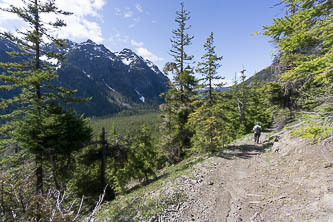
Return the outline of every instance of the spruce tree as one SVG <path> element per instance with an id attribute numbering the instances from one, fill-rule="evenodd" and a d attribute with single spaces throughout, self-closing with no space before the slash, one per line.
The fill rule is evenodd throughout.
<path id="1" fill-rule="evenodd" d="M 222 77 L 218 75 L 217 69 L 221 66 L 220 62 L 223 58 L 216 55 L 214 43 L 214 35 L 212 31 L 204 45 L 205 54 L 201 57 L 202 61 L 198 65 L 197 71 L 203 75 L 202 82 L 198 87 L 200 93 L 192 103 L 195 108 L 194 112 L 190 114 L 189 125 L 191 125 L 195 131 L 195 133 L 192 139 L 192 143 L 195 151 L 204 152 L 213 152 L 222 147 L 225 140 L 227 138 L 226 131 L 229 122 L 227 116 L 225 115 L 228 109 L 226 105 L 226 97 L 220 93 L 216 93 L 215 86 L 222 86 L 222 83 L 215 85 L 215 82 L 222 79 Z"/>
<path id="2" fill-rule="evenodd" d="M 53 52 L 43 52 L 43 46 L 48 42 L 52 42 L 59 46 L 65 46 L 64 41 L 50 35 L 50 31 L 65 26 L 64 20 L 57 19 L 52 22 L 45 22 L 41 19 L 43 15 L 70 15 L 71 13 L 60 10 L 56 7 L 54 0 L 41 1 L 39 0 L 22 1 L 24 6 L 18 7 L 12 5 L 8 8 L 2 10 L 15 14 L 25 22 L 28 28 L 16 34 L 8 32 L 1 33 L 1 37 L 17 44 L 20 49 L 18 52 L 11 52 L 10 55 L 15 56 L 20 56 L 24 61 L 17 63 L 0 63 L 0 67 L 4 68 L 7 71 L 0 75 L 1 84 L 0 89 L 19 93 L 11 98 L 1 98 L 0 106 L 3 111 L 1 117 L 5 122 L 1 128 L 1 133 L 7 140 L 2 141 L 6 148 L 10 144 L 15 144 L 20 136 L 16 132 L 26 120 L 30 123 L 36 137 L 25 137 L 30 139 L 24 144 L 35 144 L 30 146 L 25 147 L 29 153 L 33 153 L 36 166 L 35 174 L 36 180 L 36 191 L 39 195 L 43 193 L 43 181 L 44 177 L 43 166 L 43 162 L 47 159 L 48 147 L 40 140 L 39 136 L 44 137 L 43 126 L 45 113 L 51 110 L 45 105 L 50 103 L 50 101 L 57 101 L 60 99 L 66 102 L 71 100 L 71 95 L 75 92 L 59 87 L 55 87 L 49 83 L 57 77 L 54 68 L 47 65 L 41 61 L 40 57 L 44 55 L 48 58 L 62 59 L 63 55 Z"/>
<path id="3" fill-rule="evenodd" d="M 202 74 L 203 76 L 203 83 L 201 84 L 199 90 L 203 91 L 208 93 L 202 93 L 202 96 L 208 96 L 208 100 L 211 104 L 213 101 L 213 94 L 214 86 L 220 86 L 223 84 L 217 84 L 217 80 L 218 81 L 224 78 L 218 75 L 217 71 L 221 66 L 220 61 L 224 58 L 222 57 L 218 57 L 215 51 L 214 40 L 214 34 L 212 31 L 206 42 L 204 45 L 204 49 L 206 53 L 201 57 L 202 61 L 198 65 L 198 69 L 196 70 L 197 72 Z"/>
<path id="4" fill-rule="evenodd" d="M 195 93 L 194 89 L 196 84 L 192 69 L 189 63 L 194 57 L 189 55 L 185 50 L 187 46 L 189 46 L 193 37 L 186 32 L 190 27 L 187 23 L 190 18 L 190 13 L 184 8 L 184 4 L 182 1 L 180 11 L 176 11 L 176 17 L 175 21 L 178 25 L 178 28 L 172 31 L 173 36 L 171 40 L 172 46 L 170 54 L 174 59 L 174 61 L 166 64 L 164 72 L 174 72 L 174 80 L 165 96 L 166 104 L 162 105 L 161 108 L 163 112 L 163 123 L 161 127 L 163 137 L 162 138 L 162 145 L 167 154 L 169 161 L 173 163 L 177 162 L 183 159 L 185 155 L 185 150 L 190 147 L 190 140 L 193 134 L 192 130 L 187 125 L 189 115 L 192 111 L 191 104 L 191 99 Z"/>
<path id="5" fill-rule="evenodd" d="M 183 103 L 187 103 L 189 99 L 190 95 L 189 95 L 193 89 L 195 83 L 193 73 L 193 69 L 192 71 L 191 67 L 185 62 L 193 60 L 193 56 L 188 55 L 185 48 L 191 44 L 191 41 L 194 37 L 187 33 L 186 31 L 192 27 L 186 24 L 190 18 L 190 12 L 184 8 L 184 4 L 185 3 L 181 2 L 181 10 L 176 12 L 176 17 L 175 21 L 178 25 L 178 28 L 172 31 L 173 36 L 171 40 L 172 46 L 170 51 L 170 55 L 174 58 L 174 62 L 167 63 L 164 70 L 168 72 L 171 71 L 175 72 L 174 81 L 175 86 L 183 95 L 181 97 Z"/>
<path id="6" fill-rule="evenodd" d="M 41 116 L 36 120 L 37 116 L 33 113 L 28 112 L 20 122 L 20 127 L 13 130 L 12 138 L 20 148 L 26 150 L 33 155 L 42 155 L 43 168 L 50 168 L 49 170 L 52 176 L 55 189 L 61 192 L 65 190 L 66 184 L 72 175 L 72 169 L 74 160 L 73 153 L 81 149 L 90 141 L 92 133 L 88 120 L 83 118 L 83 116 L 77 116 L 73 110 L 65 110 L 59 105 L 54 102 L 52 102 L 42 107 L 41 112 Z"/>
<path id="7" fill-rule="evenodd" d="M 73 181 L 80 195 L 91 195 L 96 197 L 105 191 L 105 200 L 109 201 L 115 199 L 115 183 L 113 178 L 113 174 L 122 169 L 127 160 L 128 146 L 124 144 L 124 139 L 119 135 L 117 133 L 114 126 L 108 135 L 104 128 L 104 126 L 98 140 L 94 142 L 89 146 L 85 147 L 78 156 L 80 160 L 77 164 L 76 175 Z M 127 179 L 127 174 L 122 176 Z"/>
<path id="8" fill-rule="evenodd" d="M 149 176 L 156 176 L 155 172 L 156 164 L 156 160 L 157 154 L 156 149 L 153 143 L 152 137 L 150 132 L 144 124 L 136 135 L 131 144 L 131 150 L 128 157 L 128 170 L 132 171 L 133 178 L 140 180 L 144 180 L 144 183 L 147 183 L 149 180 Z"/>

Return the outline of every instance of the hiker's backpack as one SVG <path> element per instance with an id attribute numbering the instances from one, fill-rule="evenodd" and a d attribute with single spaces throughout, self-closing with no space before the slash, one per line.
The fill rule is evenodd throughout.
<path id="1" fill-rule="evenodd" d="M 255 134 L 260 134 L 261 132 L 261 127 L 257 126 L 257 128 L 256 126 L 254 130 Z"/>

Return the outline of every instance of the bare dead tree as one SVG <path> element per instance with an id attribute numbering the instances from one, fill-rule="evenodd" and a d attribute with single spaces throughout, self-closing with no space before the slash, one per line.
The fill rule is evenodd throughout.
<path id="1" fill-rule="evenodd" d="M 94 216 L 96 213 L 100 208 L 105 196 L 107 187 L 109 185 L 106 185 L 106 187 L 104 189 L 103 195 L 102 193 L 99 197 L 99 198 L 98 202 L 97 202 L 95 207 L 92 212 L 88 218 L 88 222 L 92 221 L 94 218 Z"/>

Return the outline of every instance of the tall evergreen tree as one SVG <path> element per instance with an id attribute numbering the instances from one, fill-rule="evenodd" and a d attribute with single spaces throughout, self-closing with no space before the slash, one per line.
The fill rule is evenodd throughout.
<path id="1" fill-rule="evenodd" d="M 184 8 L 184 4 L 182 1 L 180 11 L 177 11 L 175 20 L 178 25 L 178 28 L 172 31 L 173 36 L 171 40 L 172 46 L 170 53 L 174 60 L 173 62 L 167 63 L 164 69 L 165 72 L 174 72 L 174 81 L 170 85 L 170 89 L 165 96 L 166 104 L 162 105 L 161 108 L 164 113 L 163 116 L 163 123 L 161 127 L 163 137 L 161 142 L 163 147 L 167 154 L 169 161 L 173 163 L 177 162 L 183 159 L 185 154 L 185 150 L 190 147 L 190 142 L 193 132 L 187 125 L 189 115 L 192 111 L 191 104 L 191 99 L 195 93 L 194 89 L 196 82 L 193 74 L 193 70 L 188 62 L 192 60 L 193 56 L 188 55 L 185 49 L 189 46 L 193 37 L 186 32 L 191 27 L 186 24 L 190 18 L 190 13 Z"/>
<path id="2" fill-rule="evenodd" d="M 132 174 L 135 179 L 144 180 L 144 184 L 148 182 L 151 175 L 156 176 L 154 171 L 156 168 L 156 160 L 157 154 L 156 149 L 153 144 L 151 133 L 144 124 L 136 136 L 133 140 L 131 146 L 131 151 L 128 158 L 128 168 L 132 173 Z"/>
<path id="3" fill-rule="evenodd" d="M 54 52 L 43 53 L 42 47 L 49 41 L 54 43 L 58 46 L 64 46 L 65 42 L 50 35 L 50 31 L 65 26 L 64 21 L 60 19 L 50 22 L 44 22 L 41 16 L 53 14 L 57 16 L 62 15 L 70 15 L 71 13 L 60 10 L 56 7 L 54 0 L 48 0 L 44 1 L 36 0 L 22 1 L 23 7 L 17 7 L 12 5 L 8 8 L 2 10 L 15 14 L 25 22 L 28 28 L 16 34 L 7 32 L 1 33 L 1 37 L 16 43 L 20 47 L 20 52 L 11 52 L 11 56 L 20 56 L 24 60 L 20 63 L 0 63 L 0 67 L 4 68 L 7 72 L 1 74 L 0 79 L 1 83 L 0 90 L 19 91 L 18 95 L 8 99 L 1 98 L 0 104 L 5 113 L 0 117 L 7 122 L 1 127 L 1 134 L 6 136 L 8 145 L 15 143 L 15 130 L 19 128 L 24 120 L 25 116 L 29 116 L 28 121 L 33 121 L 34 130 L 36 135 L 43 135 L 43 121 L 44 113 L 51 110 L 45 107 L 49 102 L 58 100 L 69 101 L 71 96 L 75 92 L 59 87 L 51 86 L 50 81 L 57 78 L 54 68 L 48 66 L 44 63 L 42 63 L 40 57 L 44 54 L 47 58 L 62 59 L 62 55 Z M 46 158 L 45 144 L 38 137 L 32 137 L 30 143 L 37 145 L 27 147 L 28 151 L 34 154 L 36 169 L 35 173 L 36 179 L 36 193 L 43 193 L 43 180 L 44 176 L 43 169 L 43 163 Z"/>
<path id="4" fill-rule="evenodd" d="M 194 112 L 190 114 L 189 124 L 192 126 L 195 131 L 192 141 L 195 150 L 201 152 L 213 152 L 223 146 L 226 137 L 226 130 L 228 127 L 228 119 L 226 115 L 228 109 L 226 105 L 226 96 L 215 92 L 214 83 L 215 82 L 222 79 L 222 77 L 218 75 L 217 69 L 221 66 L 220 62 L 223 58 L 216 55 L 214 43 L 214 35 L 212 31 L 204 45 L 205 54 L 201 57 L 202 61 L 198 65 L 197 71 L 203 75 L 202 82 L 198 88 L 200 92 L 197 97 L 192 103 L 195 108 Z M 221 83 L 217 85 L 221 85 Z"/>
<path id="5" fill-rule="evenodd" d="M 198 64 L 198 68 L 199 69 L 195 70 L 203 75 L 203 81 L 204 81 L 200 86 L 200 90 L 205 91 L 207 91 L 207 93 L 203 93 L 203 96 L 207 96 L 210 103 L 214 102 L 213 101 L 213 94 L 214 86 L 220 86 L 223 84 L 217 84 L 217 80 L 218 81 L 224 78 L 218 75 L 217 70 L 217 69 L 221 67 L 221 65 L 219 62 L 224 58 L 222 57 L 218 57 L 215 51 L 214 40 L 214 34 L 212 31 L 209 37 L 204 45 L 204 49 L 206 53 L 201 57 L 203 61 Z"/>
<path id="6" fill-rule="evenodd" d="M 226 92 L 214 92 L 214 99 L 212 103 L 207 99 L 202 99 L 200 106 L 198 106 L 190 116 L 189 123 L 195 131 L 195 133 L 192 138 L 193 150 L 196 152 L 214 152 L 222 149 L 227 142 L 230 142 L 232 134 L 232 124 L 231 120 L 230 115 L 233 111 L 230 105 L 230 95 Z"/>
<path id="7" fill-rule="evenodd" d="M 171 71 L 175 72 L 174 83 L 176 87 L 179 91 L 185 95 L 182 98 L 182 102 L 184 103 L 188 102 L 188 94 L 193 90 L 194 80 L 193 72 L 190 66 L 185 62 L 193 60 L 193 56 L 188 55 L 184 48 L 191 44 L 191 41 L 194 37 L 185 32 L 191 28 L 191 26 L 186 24 L 190 18 L 190 12 L 184 8 L 184 4 L 185 3 L 181 2 L 181 10 L 176 12 L 176 17 L 175 22 L 178 23 L 178 28 L 172 31 L 173 36 L 171 40 L 172 46 L 170 51 L 170 55 L 174 58 L 174 62 L 167 63 L 164 70 L 168 72 Z"/>
<path id="8" fill-rule="evenodd" d="M 20 148 L 27 150 L 30 153 L 34 155 L 42 155 L 43 168 L 49 168 L 54 183 L 55 189 L 61 192 L 65 190 L 66 184 L 71 176 L 74 159 L 73 153 L 83 148 L 90 140 L 92 136 L 92 131 L 88 124 L 89 124 L 88 120 L 83 118 L 83 116 L 78 116 L 71 110 L 65 110 L 59 105 L 53 102 L 50 103 L 41 108 L 41 115 L 37 120 L 37 116 L 33 113 L 28 112 L 20 122 L 20 127 L 13 130 L 13 134 L 12 137 Z"/>

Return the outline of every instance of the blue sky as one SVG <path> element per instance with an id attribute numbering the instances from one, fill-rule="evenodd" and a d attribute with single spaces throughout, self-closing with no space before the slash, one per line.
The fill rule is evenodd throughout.
<path id="1" fill-rule="evenodd" d="M 165 63 L 173 59 L 169 56 L 171 31 L 177 27 L 174 21 L 175 13 L 180 7 L 180 0 L 56 0 L 57 4 L 63 9 L 74 12 L 73 16 L 65 19 L 69 26 L 58 35 L 79 42 L 84 41 L 89 38 L 98 43 L 103 44 L 114 52 L 128 47 L 145 58 L 150 59 L 162 69 Z M 192 45 L 188 47 L 188 53 L 194 55 L 194 61 L 199 61 L 203 51 L 203 45 L 210 32 L 214 32 L 215 38 L 216 52 L 224 58 L 219 73 L 229 81 L 244 67 L 247 71 L 246 75 L 250 76 L 271 64 L 274 47 L 268 38 L 258 35 L 253 37 L 253 33 L 262 31 L 262 26 L 271 24 L 274 17 L 282 17 L 284 13 L 282 7 L 272 7 L 280 1 L 278 0 L 184 0 L 185 7 L 192 14 L 189 23 L 192 27 L 188 32 L 194 36 Z M 2 13 L 0 17 L 0 30 L 13 30 L 20 27 L 20 23 L 15 17 Z M 0 8 L 9 4 L 19 4 L 20 0 L 0 0 Z"/>

